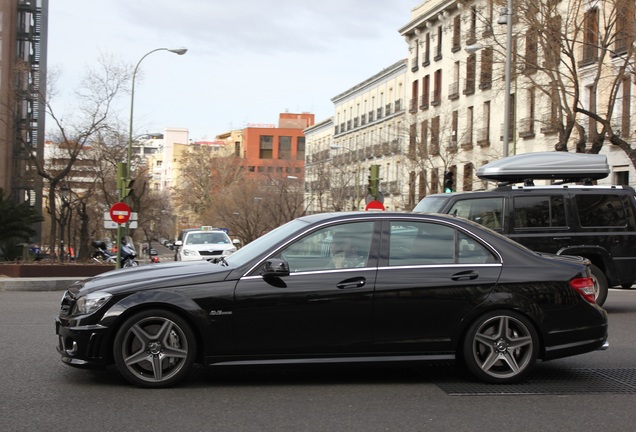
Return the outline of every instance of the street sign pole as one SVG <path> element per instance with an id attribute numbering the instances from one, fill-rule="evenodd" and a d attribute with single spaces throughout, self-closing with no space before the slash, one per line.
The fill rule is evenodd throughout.
<path id="1" fill-rule="evenodd" d="M 117 269 L 121 268 L 121 251 L 122 243 L 121 238 L 123 234 L 122 224 L 125 224 L 129 220 L 131 215 L 131 211 L 130 207 L 126 204 L 122 202 L 119 202 L 112 205 L 110 209 L 110 215 L 112 220 L 117 223 L 117 237 L 116 242 L 117 246 L 116 265 Z"/>

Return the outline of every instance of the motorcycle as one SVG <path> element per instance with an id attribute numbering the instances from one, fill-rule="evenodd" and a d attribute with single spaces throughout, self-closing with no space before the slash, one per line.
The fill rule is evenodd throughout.
<path id="1" fill-rule="evenodd" d="M 138 266 L 139 263 L 135 259 L 137 255 L 133 245 L 124 236 L 121 241 L 120 262 L 120 268 L 124 268 Z M 97 262 L 104 263 L 115 264 L 117 259 L 117 253 L 109 252 L 106 245 L 103 241 L 93 241 L 92 244 L 95 249 L 91 258 Z"/>
<path id="2" fill-rule="evenodd" d="M 121 241 L 120 262 L 121 263 L 120 267 L 123 268 L 138 266 L 139 263 L 135 259 L 137 255 L 133 245 L 131 241 L 129 242 L 126 237 L 122 237 Z"/>
<path id="3" fill-rule="evenodd" d="M 91 256 L 93 260 L 99 263 L 103 263 L 114 264 L 116 263 L 116 254 L 109 252 L 105 242 L 101 241 L 93 241 L 92 244 L 94 248 L 93 254 Z"/>

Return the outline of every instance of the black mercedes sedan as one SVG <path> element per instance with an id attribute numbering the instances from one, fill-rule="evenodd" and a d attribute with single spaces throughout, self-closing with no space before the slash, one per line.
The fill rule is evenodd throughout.
<path id="1" fill-rule="evenodd" d="M 104 367 L 112 363 L 128 381 L 138 386 L 155 388 L 175 385 L 186 377 L 195 362 L 209 366 L 238 365 L 398 362 L 457 359 L 478 379 L 492 383 L 510 383 L 524 379 L 537 362 L 589 352 L 607 347 L 607 315 L 594 301 L 594 289 L 588 261 L 579 257 L 538 254 L 474 222 L 448 215 L 378 212 L 317 214 L 298 218 L 268 233 L 215 264 L 207 261 L 164 263 L 112 271 L 75 284 L 65 292 L 55 325 L 62 362 L 78 367 Z"/>

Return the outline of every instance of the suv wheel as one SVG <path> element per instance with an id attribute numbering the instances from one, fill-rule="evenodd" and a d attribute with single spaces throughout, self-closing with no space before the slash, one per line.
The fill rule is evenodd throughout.
<path id="1" fill-rule="evenodd" d="M 600 306 L 602 306 L 606 300 L 608 293 L 608 283 L 606 278 L 604 274 L 601 269 L 594 265 L 591 265 L 592 278 L 594 282 L 595 298 L 595 302 Z"/>

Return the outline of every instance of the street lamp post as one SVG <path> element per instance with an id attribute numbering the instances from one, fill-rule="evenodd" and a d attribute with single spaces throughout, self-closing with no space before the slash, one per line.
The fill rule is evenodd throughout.
<path id="1" fill-rule="evenodd" d="M 121 201 L 126 198 L 126 191 L 130 182 L 133 135 L 133 119 L 134 107 L 135 85 L 136 76 L 140 65 L 144 59 L 153 53 L 160 51 L 168 51 L 181 56 L 187 52 L 187 48 L 157 48 L 146 53 L 137 63 L 134 69 L 132 77 L 129 126 L 128 142 L 127 151 L 126 164 L 121 173 L 120 182 L 119 184 L 120 188 L 119 192 Z M 121 239 L 123 233 L 121 224 L 118 224 L 117 229 L 117 237 L 116 241 L 117 247 L 117 260 L 116 267 L 120 269 L 121 247 L 122 244 Z"/>
<path id="2" fill-rule="evenodd" d="M 498 22 L 503 24 L 504 16 L 507 27 L 506 52 L 505 75 L 505 99 L 504 110 L 505 116 L 504 120 L 503 143 L 503 157 L 507 157 L 509 153 L 510 132 L 511 112 L 511 96 L 510 98 L 511 87 L 512 48 L 512 0 L 507 0 L 507 8 L 504 14 L 501 15 Z"/>

